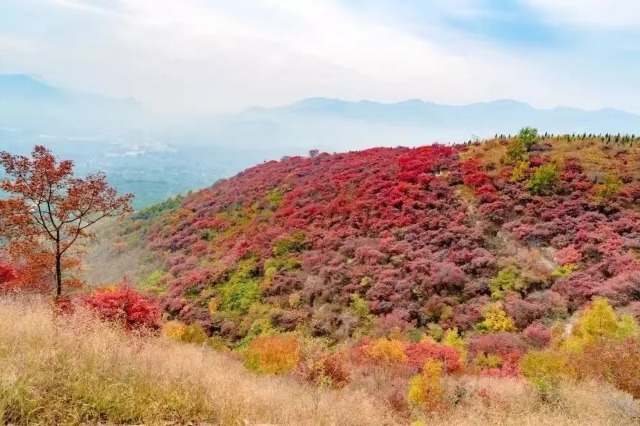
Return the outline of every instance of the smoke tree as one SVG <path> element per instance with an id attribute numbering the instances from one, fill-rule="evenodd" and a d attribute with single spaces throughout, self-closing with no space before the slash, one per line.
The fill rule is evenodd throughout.
<path id="1" fill-rule="evenodd" d="M 0 152 L 0 164 L 4 169 L 7 177 L 0 181 L 0 190 L 8 196 L 0 201 L 0 238 L 13 256 L 22 259 L 30 259 L 32 254 L 38 257 L 37 263 L 44 266 L 54 275 L 56 296 L 61 296 L 63 288 L 63 267 L 69 263 L 67 257 L 75 243 L 92 235 L 89 228 L 97 222 L 105 218 L 118 216 L 131 210 L 130 203 L 133 195 L 129 194 L 119 196 L 115 188 L 109 186 L 103 173 L 92 174 L 83 178 L 75 177 L 73 171 L 73 162 L 68 160 L 60 161 L 44 146 L 35 146 L 30 157 L 15 155 L 5 152 Z"/>

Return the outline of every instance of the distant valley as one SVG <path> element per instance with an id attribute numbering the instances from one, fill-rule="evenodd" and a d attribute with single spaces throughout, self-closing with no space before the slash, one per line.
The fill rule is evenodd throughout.
<path id="1" fill-rule="evenodd" d="M 531 125 L 556 134 L 573 133 L 640 133 L 640 116 L 617 110 L 586 111 L 572 108 L 538 109 L 517 101 L 504 100 L 460 106 L 442 105 L 416 100 L 388 104 L 369 101 L 354 102 L 325 98 L 310 98 L 277 108 L 254 108 L 231 114 L 219 115 L 159 116 L 150 112 L 135 100 L 80 93 L 58 88 L 25 75 L 0 75 L 0 149 L 26 153 L 36 144 L 46 145 L 61 157 L 73 159 L 80 174 L 101 170 L 106 172 L 111 182 L 121 190 L 136 193 L 135 208 L 142 208 L 171 196 L 209 186 L 220 178 L 229 177 L 252 165 L 286 156 L 304 155 L 311 149 L 329 152 L 340 152 L 376 146 L 418 146 L 434 142 L 451 143 L 490 137 L 497 133 L 515 133 L 523 125 Z"/>

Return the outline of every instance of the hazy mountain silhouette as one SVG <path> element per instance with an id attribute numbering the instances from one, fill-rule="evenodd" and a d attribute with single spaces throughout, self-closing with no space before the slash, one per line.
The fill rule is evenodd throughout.
<path id="1" fill-rule="evenodd" d="M 235 114 L 190 116 L 153 116 L 134 100 L 79 93 L 57 88 L 25 75 L 0 75 L 0 127 L 27 130 L 37 133 L 71 136 L 93 136 L 133 130 L 170 144 L 220 146 L 262 150 L 266 157 L 300 153 L 309 148 L 338 151 L 376 146 L 422 145 L 434 142 L 456 142 L 502 134 L 516 133 L 520 127 L 527 125 L 537 127 L 541 132 L 558 133 L 640 133 L 640 116 L 615 109 L 592 111 L 563 107 L 541 110 L 522 102 L 507 99 L 466 105 L 442 105 L 417 99 L 394 103 L 383 103 L 371 101 L 348 101 L 320 97 L 304 99 L 278 108 L 250 108 Z"/>
<path id="2" fill-rule="evenodd" d="M 0 126 L 44 133 L 74 135 L 81 133 L 92 133 L 131 127 L 140 123 L 144 113 L 143 109 L 134 99 L 122 99 L 70 91 L 54 87 L 29 76 L 17 74 L 18 75 L 0 75 Z"/>

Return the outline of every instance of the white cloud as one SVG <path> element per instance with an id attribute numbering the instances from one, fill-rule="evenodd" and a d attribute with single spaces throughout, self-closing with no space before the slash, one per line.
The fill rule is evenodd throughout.
<path id="1" fill-rule="evenodd" d="M 441 103 L 462 103 L 508 97 L 525 100 L 539 106 L 551 106 L 581 102 L 588 108 L 613 104 L 588 94 L 563 72 L 562 61 L 556 56 L 542 57 L 532 52 L 507 52 L 460 34 L 438 23 L 438 13 L 477 16 L 484 13 L 479 0 L 457 0 L 441 4 L 422 36 L 417 36 L 398 20 L 385 19 L 384 14 L 358 13 L 334 0 L 236 0 L 31 0 L 58 5 L 58 12 L 68 10 L 78 15 L 74 31 L 32 36 L 42 44 L 38 52 L 12 57 L 13 68 L 20 67 L 71 88 L 135 97 L 147 104 L 168 111 L 213 112 L 233 110 L 253 105 L 272 106 L 311 96 L 322 96 L 390 101 L 418 98 Z M 82 12 L 92 17 L 89 24 L 82 16 Z"/>
<path id="2" fill-rule="evenodd" d="M 442 31 L 441 39 L 419 38 L 401 29 L 353 12 L 333 1 L 290 0 L 263 0 L 251 2 L 233 2 L 190 0 L 118 0 L 119 8 L 123 14 L 107 26 L 113 29 L 107 50 L 92 55 L 86 59 L 101 62 L 98 72 L 107 74 L 93 79 L 108 82 L 111 91 L 131 94 L 160 108 L 200 111 L 234 109 L 252 105 L 277 105 L 308 96 L 333 96 L 353 99 L 370 98 L 387 101 L 419 97 L 433 101 L 458 103 L 501 97 L 519 97 L 545 103 L 545 92 L 521 82 L 547 78 L 541 68 L 524 59 L 517 60 L 487 46 Z M 118 64 L 109 68 L 108 61 Z"/>
<path id="3" fill-rule="evenodd" d="M 0 51 L 15 51 L 30 52 L 34 52 L 36 48 L 35 43 L 27 38 L 10 35 L 6 35 L 0 34 Z"/>
<path id="4" fill-rule="evenodd" d="M 103 1 L 71 0 L 49 0 L 54 4 L 58 6 L 78 11 L 95 13 L 102 14 L 110 14 L 114 12 L 109 8 L 109 4 Z"/>
<path id="5" fill-rule="evenodd" d="M 567 24 L 584 27 L 599 28 L 629 28 L 640 29 L 640 2 L 633 0 L 523 0 L 525 4 L 541 11 L 549 22 L 559 25 Z"/>

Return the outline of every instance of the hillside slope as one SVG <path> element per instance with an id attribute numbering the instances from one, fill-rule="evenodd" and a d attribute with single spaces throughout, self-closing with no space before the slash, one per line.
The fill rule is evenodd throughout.
<path id="1" fill-rule="evenodd" d="M 572 313 L 596 296 L 606 297 L 617 308 L 639 315 L 640 309 L 640 145 L 635 137 L 574 135 L 538 138 L 524 132 L 522 137 L 449 147 L 383 148 L 341 154 L 286 158 L 256 166 L 209 188 L 141 212 L 127 226 L 128 232 L 144 233 L 147 247 L 161 255 L 166 265 L 140 284 L 162 296 L 167 314 L 187 322 L 199 322 L 210 333 L 236 342 L 268 330 L 297 331 L 337 342 L 354 336 L 387 334 L 396 330 L 455 328 L 465 332 L 518 331 L 571 318 Z"/>

